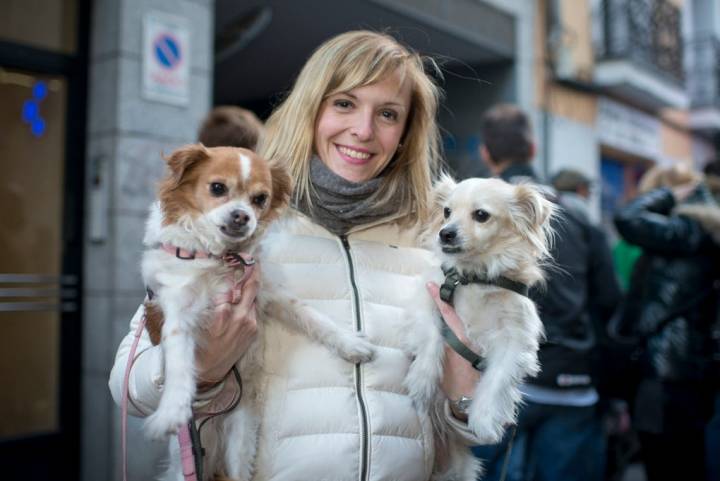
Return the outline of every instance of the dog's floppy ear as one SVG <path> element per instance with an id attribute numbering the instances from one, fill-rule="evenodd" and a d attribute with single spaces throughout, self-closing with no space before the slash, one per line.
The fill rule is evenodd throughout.
<path id="1" fill-rule="evenodd" d="M 169 179 L 172 186 L 177 187 L 180 183 L 185 173 L 192 166 L 200 162 L 209 158 L 210 154 L 206 147 L 202 143 L 186 145 L 177 149 L 170 154 L 170 156 L 164 157 L 170 171 Z"/>
<path id="2" fill-rule="evenodd" d="M 457 185 L 454 179 L 448 173 L 443 173 L 438 180 L 433 186 L 432 193 L 432 198 L 433 210 L 442 208 L 450 195 Z"/>
<path id="3" fill-rule="evenodd" d="M 528 183 L 516 185 L 514 199 L 510 206 L 512 213 L 511 218 L 521 235 L 537 248 L 539 252 L 546 253 L 553 234 L 550 224 L 551 217 L 555 215 L 556 209 L 555 204 L 548 199 L 540 186 Z"/>
<path id="4" fill-rule="evenodd" d="M 524 228 L 535 229 L 543 225 L 549 218 L 553 212 L 555 206 L 545 196 L 539 187 L 532 184 L 520 184 L 515 186 L 515 198 L 513 207 L 517 215 L 516 219 L 525 224 Z"/>
<path id="5" fill-rule="evenodd" d="M 283 163 L 277 160 L 268 161 L 272 177 L 272 198 L 270 204 L 270 209 L 277 213 L 288 205 L 293 186 L 292 180 L 287 169 Z"/>

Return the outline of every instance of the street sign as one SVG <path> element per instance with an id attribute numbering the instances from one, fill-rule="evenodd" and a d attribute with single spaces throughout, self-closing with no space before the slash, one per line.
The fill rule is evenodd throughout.
<path id="1" fill-rule="evenodd" d="M 187 19 L 158 12 L 148 12 L 143 19 L 143 96 L 147 99 L 185 107 L 189 103 L 190 47 L 190 35 Z"/>

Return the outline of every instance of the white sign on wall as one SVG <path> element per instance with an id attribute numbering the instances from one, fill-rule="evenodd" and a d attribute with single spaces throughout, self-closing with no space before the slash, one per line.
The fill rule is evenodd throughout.
<path id="1" fill-rule="evenodd" d="M 603 144 L 639 156 L 657 160 L 661 154 L 661 124 L 657 119 L 643 112 L 606 98 L 599 98 L 596 124 L 598 139 Z"/>
<path id="2" fill-rule="evenodd" d="M 189 103 L 190 47 L 190 35 L 187 20 L 181 17 L 155 12 L 145 14 L 143 21 L 143 76 L 142 91 L 145 98 L 170 104 L 184 106 Z"/>

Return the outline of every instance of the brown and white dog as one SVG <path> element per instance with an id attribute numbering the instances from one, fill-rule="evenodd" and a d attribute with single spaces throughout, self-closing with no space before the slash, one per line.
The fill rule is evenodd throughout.
<path id="1" fill-rule="evenodd" d="M 163 438 L 176 431 L 191 418 L 197 383 L 194 354 L 202 331 L 212 319 L 214 305 L 243 273 L 233 263 L 227 264 L 228 255 L 243 253 L 259 256 L 258 242 L 269 223 L 279 216 L 288 203 L 291 191 L 291 180 L 285 169 L 275 163 L 269 163 L 248 149 L 224 147 L 208 148 L 198 144 L 182 147 L 167 157 L 168 173 L 159 186 L 158 201 L 152 206 L 145 233 L 142 272 L 146 286 L 155 294 L 147 312 L 156 325 L 159 315 L 164 319 L 160 342 L 164 356 L 164 385 L 158 409 L 146 420 L 145 429 L 151 438 Z M 252 347 L 238 364 L 243 383 L 243 393 L 239 406 L 203 433 L 203 443 L 207 451 L 204 473 L 206 480 L 221 472 L 238 481 L 249 479 L 254 458 L 259 417 L 254 404 L 257 390 L 259 356 L 258 349 Z M 373 356 L 373 346 L 353 332 L 342 330 L 329 318 L 283 293 L 281 287 L 262 277 L 256 303 L 258 310 L 258 336 L 263 336 L 262 321 L 270 319 L 279 320 L 326 346 L 341 357 L 353 363 L 367 361 Z M 170 442 L 170 465 L 163 480 L 183 480 L 177 443 Z M 258 339 L 252 346 L 262 344 Z"/>

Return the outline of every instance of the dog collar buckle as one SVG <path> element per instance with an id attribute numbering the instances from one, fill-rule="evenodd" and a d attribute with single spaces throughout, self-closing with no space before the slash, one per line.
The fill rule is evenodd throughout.
<path id="1" fill-rule="evenodd" d="M 175 255 L 178 259 L 187 260 L 194 260 L 196 257 L 196 251 L 194 250 L 190 251 L 176 247 L 175 251 Z"/>

